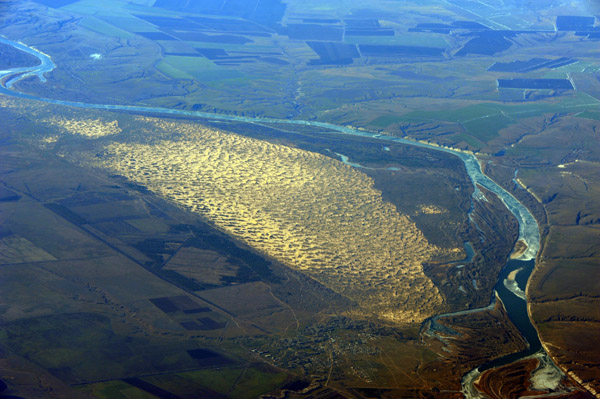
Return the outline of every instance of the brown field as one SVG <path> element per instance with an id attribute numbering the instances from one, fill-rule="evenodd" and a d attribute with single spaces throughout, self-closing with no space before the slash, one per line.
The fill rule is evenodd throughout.
<path id="1" fill-rule="evenodd" d="M 239 270 L 239 266 L 228 262 L 228 258 L 214 251 L 199 249 L 191 247 L 179 250 L 175 255 L 163 268 L 169 270 L 173 270 L 190 278 L 201 283 L 218 286 L 222 284 L 224 277 L 232 277 L 236 276 Z"/>
<path id="2" fill-rule="evenodd" d="M 289 329 L 297 330 L 299 326 L 299 321 L 293 309 L 288 305 L 275 296 L 273 294 L 270 287 L 261 282 L 243 284 L 204 291 L 201 293 L 202 297 L 217 303 L 241 320 L 246 320 L 256 324 L 267 331 L 286 331 Z M 249 302 L 248 298 L 253 298 Z"/>
<path id="3" fill-rule="evenodd" d="M 22 263 L 53 260 L 57 259 L 25 238 L 17 235 L 12 235 L 0 239 L 0 264 L 13 263 Z"/>

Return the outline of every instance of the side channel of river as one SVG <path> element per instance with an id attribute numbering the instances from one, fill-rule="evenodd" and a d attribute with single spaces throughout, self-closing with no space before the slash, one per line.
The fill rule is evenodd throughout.
<path id="1" fill-rule="evenodd" d="M 517 295 L 525 290 L 526 284 L 534 267 L 534 260 L 540 248 L 540 237 L 538 223 L 528 209 L 524 206 L 511 194 L 483 173 L 479 162 L 473 154 L 393 136 L 368 132 L 323 122 L 313 121 L 246 117 L 152 107 L 84 103 L 42 98 L 15 91 L 11 89 L 16 82 L 30 76 L 37 76 L 41 81 L 46 82 L 45 74 L 56 67 L 49 56 L 27 45 L 0 37 L 0 42 L 10 45 L 35 56 L 40 60 L 40 64 L 35 66 L 16 68 L 0 71 L 0 93 L 11 96 L 79 108 L 151 113 L 159 115 L 182 115 L 205 119 L 267 124 L 271 123 L 296 125 L 315 126 L 345 134 L 396 143 L 420 147 L 452 154 L 461 159 L 475 188 L 473 200 L 481 200 L 481 195 L 478 185 L 496 194 L 519 222 L 519 239 L 527 243 L 527 250 L 519 259 L 509 261 L 500 274 L 495 290 L 505 307 L 510 318 L 530 344 L 527 350 L 509 355 L 487 363 L 467 374 L 463 380 L 463 392 L 467 398 L 474 398 L 479 396 L 472 384 L 484 370 L 513 362 L 542 350 L 538 335 L 529 318 L 526 301 Z M 518 269 L 522 269 L 516 276 L 516 284 L 509 290 L 510 285 L 504 283 L 510 273 Z M 489 308 L 488 307 L 435 316 L 432 323 L 441 317 L 480 311 Z M 493 305 L 495 297 L 491 299 Z"/>

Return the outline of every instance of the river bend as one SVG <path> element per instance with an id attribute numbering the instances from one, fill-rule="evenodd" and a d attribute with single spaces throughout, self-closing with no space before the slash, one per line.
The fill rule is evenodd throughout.
<path id="1" fill-rule="evenodd" d="M 203 112 L 172 109 L 156 107 L 85 103 L 37 97 L 13 90 L 14 84 L 27 77 L 35 76 L 46 83 L 45 74 L 57 68 L 48 55 L 25 44 L 0 37 L 0 42 L 14 47 L 37 57 L 41 63 L 35 66 L 15 68 L 0 71 L 0 93 L 5 95 L 39 101 L 47 103 L 87 109 L 97 109 L 149 113 L 164 115 L 179 115 L 214 120 L 269 124 L 281 124 L 314 126 L 349 135 L 414 146 L 453 154 L 461 159 L 474 186 L 474 201 L 481 197 L 478 185 L 496 194 L 519 222 L 519 239 L 526 243 L 527 249 L 516 262 L 520 263 L 510 267 L 512 260 L 502 271 L 495 288 L 498 295 L 504 304 L 511 319 L 530 343 L 530 348 L 523 352 L 513 354 L 481 366 L 467 374 L 463 381 L 463 393 L 468 397 L 473 398 L 479 396 L 472 386 L 472 383 L 482 370 L 511 362 L 541 350 L 537 334 L 527 315 L 526 302 L 505 287 L 504 281 L 509 272 L 526 264 L 524 271 L 519 272 L 516 286 L 523 292 L 533 268 L 533 264 L 540 247 L 540 237 L 538 223 L 529 210 L 511 194 L 483 173 L 479 162 L 475 155 L 462 151 L 384 134 L 379 134 L 337 125 L 325 122 L 291 119 L 265 118 L 215 114 Z M 468 313 L 489 308 L 469 309 Z M 435 318 L 444 317 L 439 315 Z"/>

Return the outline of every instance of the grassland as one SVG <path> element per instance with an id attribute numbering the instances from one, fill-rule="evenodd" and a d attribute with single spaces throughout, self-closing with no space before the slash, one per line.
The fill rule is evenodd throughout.
<path id="1" fill-rule="evenodd" d="M 191 78 L 196 80 L 205 84 L 216 80 L 229 79 L 236 79 L 244 76 L 241 72 L 234 70 L 226 70 L 219 68 L 211 61 L 205 58 L 200 57 L 178 56 L 166 56 L 156 68 L 172 78 L 179 79 L 187 79 Z"/>
<path id="2" fill-rule="evenodd" d="M 536 120 L 551 120 L 552 116 L 568 113 L 575 113 L 586 109 L 595 110 L 600 104 L 594 99 L 584 94 L 578 94 L 565 101 L 539 104 L 508 105 L 492 103 L 481 103 L 456 109 L 444 109 L 428 111 L 418 111 L 407 113 L 392 119 L 377 119 L 371 122 L 381 126 L 384 122 L 396 123 L 401 122 L 410 123 L 431 121 L 450 122 L 456 124 L 454 135 L 449 135 L 443 140 L 456 144 L 463 142 L 469 143 L 469 148 L 494 153 L 515 143 L 515 136 L 519 139 L 525 135 L 534 133 L 534 129 L 530 122 Z M 415 137 L 423 137 L 421 132 L 414 132 Z M 583 111 L 588 115 L 594 115 L 594 111 Z M 522 132 L 523 128 L 529 129 L 529 133 Z"/>
<path id="3" fill-rule="evenodd" d="M 125 382 L 116 380 L 107 382 L 91 384 L 78 389 L 82 392 L 97 398 L 108 399 L 112 398 L 117 399 L 141 399 L 154 398 L 154 397 L 136 387 L 130 385 Z"/>
<path id="4" fill-rule="evenodd" d="M 599 150 L 596 139 L 597 121 L 574 114 L 566 114 L 547 119 L 544 124 L 534 118 L 525 119 L 530 129 L 506 151 L 506 156 L 496 157 L 497 165 L 488 165 L 487 169 L 497 181 L 503 181 L 506 187 L 512 187 L 513 192 L 533 210 L 543 226 L 543 247 L 528 286 L 529 310 L 545 348 L 561 368 L 578 383 L 582 384 L 591 392 L 597 391 L 597 378 L 593 358 L 597 358 L 596 348 L 587 344 L 596 340 L 595 333 L 598 329 L 597 295 L 599 288 L 596 280 L 588 277 L 598 273 L 593 267 L 598 263 L 597 226 L 600 210 L 597 199 L 599 183 L 597 168 Z M 517 169 L 515 182 L 510 181 L 515 177 L 515 168 Z"/>
<path id="5" fill-rule="evenodd" d="M 134 37 L 134 35 L 126 30 L 120 29 L 112 25 L 105 22 L 94 17 L 84 17 L 79 24 L 80 26 L 95 32 L 103 35 L 116 37 L 124 39 L 129 39 Z"/>
<path id="6" fill-rule="evenodd" d="M 17 235 L 11 235 L 0 239 L 0 264 L 15 263 L 20 263 L 41 261 L 56 260 L 56 258 L 47 252 L 35 245 L 25 238 Z"/>
<path id="7" fill-rule="evenodd" d="M 540 262 L 532 277 L 528 292 L 532 300 L 530 310 L 549 353 L 555 356 L 564 369 L 592 392 L 597 392 L 599 388 L 594 370 L 597 351 L 583 342 L 596 341 L 600 317 L 597 293 L 600 289 L 597 279 L 589 279 L 597 274 L 597 266 L 599 261 L 597 220 L 600 213 L 597 202 L 599 181 L 594 167 L 590 168 L 583 159 L 560 167 L 551 167 L 528 171 L 523 176 L 523 183 L 542 200 L 548 214 L 550 227 Z M 572 363 L 567 359 L 577 358 L 578 362 Z"/>
<path id="8" fill-rule="evenodd" d="M 286 375 L 273 368 L 258 364 L 247 367 L 210 370 L 203 370 L 177 373 L 172 375 L 161 375 L 146 377 L 141 380 L 146 384 L 150 384 L 150 390 L 157 389 L 156 396 L 149 392 L 143 390 L 123 381 L 114 381 L 97 383 L 83 386 L 80 391 L 92 394 L 94 397 L 110 399 L 149 398 L 161 397 L 159 390 L 170 393 L 178 397 L 191 398 L 200 395 L 204 398 L 215 398 L 250 399 L 258 397 L 265 392 L 265 387 L 278 388 L 286 379 Z"/>

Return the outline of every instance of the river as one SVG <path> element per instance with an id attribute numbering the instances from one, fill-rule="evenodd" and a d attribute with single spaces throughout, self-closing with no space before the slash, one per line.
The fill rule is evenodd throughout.
<path id="1" fill-rule="evenodd" d="M 424 148 L 453 154 L 461 159 L 474 186 L 473 200 L 481 200 L 482 196 L 478 185 L 496 194 L 519 222 L 519 239 L 526 243 L 527 249 L 519 259 L 509 261 L 500 274 L 495 290 L 505 307 L 510 318 L 530 344 L 527 350 L 500 358 L 485 364 L 467 374 L 463 380 L 463 392 L 467 398 L 480 397 L 472 384 L 481 372 L 487 369 L 509 363 L 537 352 L 543 352 L 538 335 L 529 318 L 527 311 L 527 304 L 522 295 L 534 266 L 534 260 L 540 248 L 539 225 L 529 210 L 511 194 L 483 173 L 479 162 L 475 155 L 462 151 L 384 134 L 379 134 L 323 122 L 300 120 L 236 116 L 154 107 L 123 105 L 97 104 L 67 101 L 38 97 L 15 91 L 11 88 L 20 80 L 32 76 L 37 76 L 42 82 L 46 82 L 45 74 L 56 68 L 50 57 L 42 52 L 25 44 L 0 37 L 0 42 L 10 45 L 35 56 L 40 60 L 40 64 L 35 66 L 16 68 L 0 71 L 0 93 L 11 96 L 55 104 L 87 109 L 98 109 L 150 113 L 161 115 L 179 115 L 214 120 L 269 124 L 285 124 L 321 127 L 335 132 Z M 434 316 L 433 322 L 441 317 L 474 312 L 487 309 L 491 306 L 443 315 Z M 516 284 L 508 282 L 509 272 L 521 268 L 516 277 Z"/>

